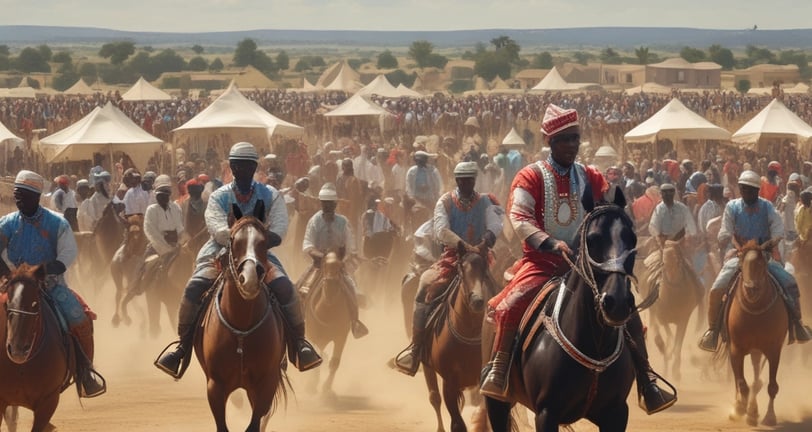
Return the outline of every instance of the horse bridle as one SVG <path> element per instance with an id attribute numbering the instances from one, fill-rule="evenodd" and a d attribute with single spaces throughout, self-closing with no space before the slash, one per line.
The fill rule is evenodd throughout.
<path id="1" fill-rule="evenodd" d="M 9 307 L 8 301 L 4 302 L 4 307 L 6 314 L 6 321 L 13 315 L 20 315 L 26 317 L 35 317 L 34 333 L 31 341 L 32 347 L 32 351 L 28 354 L 28 359 L 33 358 L 38 353 L 42 346 L 43 345 L 37 343 L 44 333 L 44 326 L 42 326 L 42 314 L 41 301 L 36 304 L 37 311 L 33 312 L 16 308 Z M 19 280 L 6 281 L 6 284 L 17 283 L 23 283 Z M 43 328 L 42 332 L 38 331 L 39 328 Z"/>
<path id="2" fill-rule="evenodd" d="M 235 264 L 232 246 L 230 242 L 227 248 L 227 258 L 228 264 L 227 268 L 231 277 L 234 281 L 238 290 L 243 293 L 246 292 L 245 287 L 240 280 L 238 271 L 237 269 L 242 267 L 247 262 L 253 262 L 256 267 L 262 270 L 262 275 L 264 276 L 267 270 L 262 261 L 258 259 L 254 250 L 249 247 L 246 251 L 246 255 L 239 263 Z M 262 278 L 260 278 L 260 283 L 262 283 Z"/>

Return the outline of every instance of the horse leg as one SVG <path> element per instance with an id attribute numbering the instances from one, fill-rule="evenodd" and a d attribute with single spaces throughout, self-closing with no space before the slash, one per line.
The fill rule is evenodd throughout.
<path id="1" fill-rule="evenodd" d="M 559 429 L 559 421 L 555 416 L 551 414 L 549 410 L 545 408 L 539 411 L 535 419 L 535 424 L 536 432 L 557 432 Z"/>
<path id="2" fill-rule="evenodd" d="M 777 372 L 781 354 L 780 347 L 779 348 L 770 353 L 767 357 L 769 362 L 769 378 L 768 389 L 769 401 L 766 415 L 762 421 L 762 424 L 768 426 L 775 426 L 777 423 L 774 408 L 774 400 L 779 390 L 779 386 L 777 382 Z"/>
<path id="3" fill-rule="evenodd" d="M 57 408 L 60 392 L 56 392 L 38 401 L 33 407 L 34 417 L 31 432 L 47 432 L 55 429 L 49 422 Z"/>
<path id="4" fill-rule="evenodd" d="M 269 416 L 273 395 L 259 394 L 266 392 L 266 387 L 261 387 L 247 391 L 249 402 L 252 408 L 252 416 L 249 425 L 246 430 L 246 432 L 260 432 L 261 428 L 266 427 L 268 422 L 265 418 Z"/>
<path id="5" fill-rule="evenodd" d="M 429 393 L 429 400 L 436 413 L 437 423 L 437 432 L 444 432 L 444 430 L 440 408 L 441 402 L 441 395 L 440 395 L 438 382 L 435 370 L 431 367 L 424 363 L 423 366 L 423 370 L 425 379 Z"/>
<path id="6" fill-rule="evenodd" d="M 621 399 L 615 406 L 605 408 L 599 417 L 593 421 L 599 428 L 599 432 L 622 432 L 626 431 L 629 413 L 629 409 L 625 400 Z"/>
<path id="7" fill-rule="evenodd" d="M 486 396 L 485 401 L 487 412 L 491 427 L 493 432 L 509 432 L 512 430 L 511 425 L 512 421 L 511 416 L 511 409 L 512 407 L 510 403 L 504 402 Z M 537 417 L 537 425 L 538 425 L 538 415 Z M 537 427 L 537 431 L 543 429 L 538 429 L 538 426 Z"/>
<path id="8" fill-rule="evenodd" d="M 736 399 L 734 409 L 730 416 L 730 420 L 737 420 L 745 414 L 747 401 L 749 394 L 749 388 L 744 375 L 743 369 L 744 355 L 736 350 L 731 349 L 730 358 L 731 368 L 733 372 L 736 389 Z"/>
<path id="9" fill-rule="evenodd" d="M 674 345 L 674 349 L 672 357 L 672 376 L 676 382 L 681 382 L 681 362 L 682 350 L 688 323 L 686 322 L 677 325 L 675 334 Z"/>
<path id="10" fill-rule="evenodd" d="M 112 325 L 117 328 L 122 320 L 119 314 L 120 305 L 122 300 L 123 282 L 123 274 L 122 263 L 115 256 L 110 265 L 110 272 L 116 289 L 115 298 L 115 311 L 112 320 Z"/>
<path id="11" fill-rule="evenodd" d="M 336 373 L 340 365 L 343 351 L 347 338 L 345 333 L 343 337 L 339 337 L 338 340 L 334 341 L 332 357 L 329 362 L 329 372 L 322 389 L 323 393 L 327 396 L 335 398 L 335 394 L 333 390 L 333 384 Z"/>
<path id="12" fill-rule="evenodd" d="M 224 388 L 213 380 L 209 378 L 207 388 L 207 393 L 209 405 L 216 424 L 217 432 L 228 432 L 225 413 L 227 396 Z"/>
<path id="13" fill-rule="evenodd" d="M 156 338 L 159 336 L 161 328 L 160 323 L 161 306 L 160 295 L 164 287 L 157 287 L 157 286 L 150 289 L 150 287 L 145 287 L 145 298 L 147 305 L 147 315 L 149 323 L 149 333 L 152 338 Z"/>
<path id="14" fill-rule="evenodd" d="M 763 385 L 763 384 L 760 378 L 760 370 L 762 355 L 760 351 L 753 351 L 750 355 L 754 373 L 754 378 L 751 385 L 748 403 L 746 422 L 751 426 L 756 426 L 758 422 L 759 412 L 758 406 L 757 397 Z"/>
<path id="15" fill-rule="evenodd" d="M 449 380 L 444 380 L 443 385 L 443 396 L 447 410 L 450 416 L 451 423 L 450 432 L 467 432 L 466 426 L 460 412 L 464 399 L 461 389 L 457 384 Z"/>

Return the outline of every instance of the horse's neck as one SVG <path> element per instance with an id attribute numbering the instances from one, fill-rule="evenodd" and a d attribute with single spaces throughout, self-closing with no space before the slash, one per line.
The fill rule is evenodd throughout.
<path id="1" fill-rule="evenodd" d="M 239 292 L 235 281 L 226 276 L 220 302 L 222 313 L 229 323 L 236 328 L 241 330 L 245 330 L 253 326 L 261 319 L 269 305 L 267 290 L 263 287 L 261 291 L 257 297 L 251 300 L 247 300 L 242 297 Z"/>
<path id="2" fill-rule="evenodd" d="M 599 312 L 593 292 L 587 284 L 574 271 L 568 279 L 566 284 L 566 294 L 559 318 L 561 327 L 564 333 L 577 348 L 586 355 L 600 357 L 609 355 L 617 342 L 617 336 L 616 329 L 601 322 L 598 317 Z M 565 291 L 561 290 L 558 295 L 564 295 Z"/>
<path id="3" fill-rule="evenodd" d="M 457 289 L 452 307 L 454 312 L 450 314 L 449 318 L 460 331 L 464 329 L 474 334 L 481 334 L 482 323 L 484 311 L 481 313 L 476 313 L 471 310 L 461 282 Z"/>
<path id="4" fill-rule="evenodd" d="M 344 286 L 345 282 L 341 270 L 334 272 L 323 271 L 321 277 L 321 284 L 320 297 L 318 300 L 318 306 L 328 307 L 332 308 L 341 303 L 342 304 L 346 301 L 345 294 L 348 288 Z"/>

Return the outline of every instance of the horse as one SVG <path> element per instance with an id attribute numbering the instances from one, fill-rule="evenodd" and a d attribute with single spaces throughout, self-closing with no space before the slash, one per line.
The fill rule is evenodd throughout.
<path id="1" fill-rule="evenodd" d="M 482 350 L 482 325 L 485 312 L 486 301 L 495 295 L 495 285 L 488 268 L 487 249 L 481 253 L 467 253 L 461 247 L 458 251 L 457 277 L 446 293 L 435 301 L 442 302 L 435 314 L 436 319 L 428 329 L 425 354 L 421 360 L 424 375 L 429 392 L 429 400 L 436 413 L 438 432 L 444 431 L 440 407 L 443 400 L 451 419 L 451 432 L 465 432 L 467 428 L 460 412 L 464 401 L 463 389 L 479 385 L 481 364 L 470 360 L 480 355 Z M 443 380 L 443 389 L 441 397 L 437 379 L 438 373 Z"/>
<path id="2" fill-rule="evenodd" d="M 769 402 L 767 412 L 761 423 L 767 426 L 775 426 L 777 422 L 774 410 L 774 400 L 779 388 L 776 378 L 783 344 L 787 335 L 789 322 L 788 313 L 783 301 L 780 289 L 768 271 L 768 261 L 765 254 L 777 246 L 777 241 L 771 240 L 759 245 L 753 239 L 742 246 L 734 240 L 740 261 L 741 271 L 734 288 L 726 322 L 727 337 L 726 347 L 734 377 L 736 389 L 736 399 L 731 419 L 736 419 L 747 413 L 746 422 L 753 427 L 758 423 L 757 395 L 762 385 L 760 378 L 762 354 L 769 363 L 769 381 L 768 388 Z M 750 354 L 754 372 L 754 379 L 752 389 L 748 386 L 743 369 L 744 357 Z"/>
<path id="3" fill-rule="evenodd" d="M 150 336 L 154 338 L 160 334 L 161 304 L 165 307 L 170 324 L 172 328 L 177 327 L 177 311 L 179 307 L 185 284 L 192 272 L 197 254 L 209 237 L 207 229 L 203 228 L 183 245 L 179 249 L 176 257 L 169 262 L 168 266 L 149 265 L 145 266 L 146 277 L 141 281 L 146 302 Z M 129 289 L 120 302 L 121 320 L 127 325 L 132 324 L 128 312 L 128 303 L 141 293 Z M 159 287 L 154 283 L 158 280 L 165 282 Z"/>
<path id="4" fill-rule="evenodd" d="M 112 325 L 117 328 L 121 321 L 121 306 L 122 300 L 126 293 L 124 284 L 125 276 L 127 280 L 128 284 L 132 285 L 132 281 L 138 276 L 134 274 L 135 266 L 132 262 L 135 258 L 143 256 L 147 244 L 147 240 L 143 230 L 143 224 L 144 220 L 142 215 L 133 215 L 128 217 L 128 226 L 126 230 L 126 239 L 123 246 L 123 254 L 114 257 L 110 265 L 110 272 L 116 288 L 115 301 L 115 310 L 112 320 Z M 125 324 L 131 323 L 125 319 Z"/>
<path id="5" fill-rule="evenodd" d="M 694 274 L 685 268 L 687 264 L 683 243 L 684 239 L 682 235 L 678 235 L 674 240 L 666 240 L 662 251 L 656 252 L 646 260 L 650 270 L 649 279 L 649 286 L 656 291 L 657 300 L 650 308 L 650 327 L 657 347 L 664 357 L 666 371 L 670 362 L 673 378 L 679 382 L 681 375 L 681 352 L 690 318 L 696 308 L 700 307 L 700 316 L 704 316 L 700 306 L 703 299 L 704 289 Z M 662 337 L 661 330 L 664 330 L 666 338 Z M 675 332 L 670 329 L 673 324 Z"/>
<path id="6" fill-rule="evenodd" d="M 246 432 L 259 432 L 261 418 L 268 414 L 280 395 L 286 395 L 285 378 L 282 367 L 285 351 L 285 333 L 281 312 L 263 282 L 274 275 L 267 273 L 273 269 L 267 259 L 268 242 L 267 231 L 262 221 L 265 212 L 263 203 L 259 202 L 254 209 L 253 216 L 244 216 L 235 204 L 229 217 L 230 243 L 219 260 L 223 273 L 210 302 L 204 313 L 201 326 L 197 326 L 194 337 L 194 351 L 207 379 L 207 396 L 218 432 L 227 432 L 225 412 L 227 397 L 238 388 L 245 388 L 252 410 L 251 420 Z"/>
<path id="7" fill-rule="evenodd" d="M 398 236 L 396 231 L 380 232 L 364 237 L 363 248 L 363 252 L 365 259 L 361 266 L 361 273 L 364 277 L 365 285 L 370 287 L 370 296 L 380 297 L 378 298 L 388 305 L 394 293 L 387 289 L 389 284 L 384 283 L 389 280 L 391 257 L 393 252 L 393 248 L 397 240 Z"/>
<path id="8" fill-rule="evenodd" d="M 510 392 L 507 403 L 486 396 L 487 411 L 493 432 L 507 432 L 511 426 L 510 408 L 518 402 L 535 412 L 535 429 L 540 432 L 558 431 L 560 424 L 571 424 L 584 417 L 597 425 L 601 431 L 625 431 L 628 420 L 627 397 L 635 378 L 632 354 L 624 326 L 632 317 L 635 307 L 632 285 L 637 240 L 631 219 L 623 210 L 625 204 L 621 194 L 616 194 L 615 203 L 594 208 L 590 201 L 583 205 L 588 212 L 580 227 L 577 241 L 580 245 L 576 261 L 556 292 L 551 294 L 541 313 L 527 321 L 527 328 L 545 328 L 523 341 L 510 370 Z M 492 336 L 492 325 L 486 319 L 482 334 Z M 482 351 L 486 362 L 490 356 L 490 349 Z"/>
<path id="9" fill-rule="evenodd" d="M 308 338 L 323 352 L 328 344 L 332 341 L 333 347 L 329 365 L 329 374 L 321 389 L 325 395 L 333 396 L 333 382 L 342 357 L 352 322 L 349 308 L 351 300 L 347 295 L 352 295 L 351 288 L 346 287 L 342 270 L 343 265 L 341 257 L 336 252 L 328 252 L 325 258 L 319 281 L 307 295 L 305 303 L 305 318 L 307 325 Z M 317 368 L 312 378 L 310 390 L 314 391 L 319 379 L 319 369 Z"/>
<path id="10" fill-rule="evenodd" d="M 4 354 L 0 356 L 0 375 L 2 382 L 0 389 L 0 413 L 6 413 L 2 417 L 15 422 L 10 425 L 11 430 L 16 429 L 15 411 L 6 408 L 21 406 L 30 409 L 35 413 L 31 432 L 53 430 L 54 426 L 49 423 L 58 405 L 60 394 L 68 385 L 75 363 L 72 343 L 64 338 L 57 316 L 43 297 L 43 286 L 46 275 L 44 267 L 22 264 L 0 288 L 4 301 L 0 313 L 0 337 L 3 343 Z"/>

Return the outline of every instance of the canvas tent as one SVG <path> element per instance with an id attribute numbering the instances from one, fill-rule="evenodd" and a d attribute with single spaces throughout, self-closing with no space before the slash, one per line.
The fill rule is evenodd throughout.
<path id="1" fill-rule="evenodd" d="M 669 139 L 673 142 L 684 140 L 716 140 L 729 141 L 731 135 L 728 131 L 710 122 L 681 103 L 678 99 L 674 98 L 663 108 L 648 119 L 627 133 L 624 137 L 627 143 L 654 143 L 658 140 Z"/>
<path id="2" fill-rule="evenodd" d="M 143 77 L 140 77 L 138 81 L 126 92 L 122 95 L 122 99 L 126 101 L 163 101 L 173 99 L 170 95 L 155 87 L 144 79 Z"/>
<path id="3" fill-rule="evenodd" d="M 731 136 L 732 141 L 751 149 L 756 149 L 759 143 L 766 140 L 781 140 L 788 139 L 796 141 L 803 150 L 809 151 L 809 141 L 812 136 L 812 127 L 785 106 L 781 101 L 775 99 Z"/>
<path id="4" fill-rule="evenodd" d="M 582 90 L 590 88 L 599 88 L 599 84 L 589 83 L 568 83 L 561 75 L 556 67 L 553 67 L 541 81 L 529 91 L 534 92 L 561 91 L 567 91 Z"/>
<path id="5" fill-rule="evenodd" d="M 624 92 L 625 94 L 630 95 L 641 93 L 670 94 L 672 93 L 672 88 L 656 83 L 648 82 L 639 86 L 626 89 Z"/>
<path id="6" fill-rule="evenodd" d="M 400 97 L 420 98 L 424 95 L 414 90 L 409 88 L 402 83 L 400 83 L 396 88 Z"/>
<path id="7" fill-rule="evenodd" d="M 341 63 L 334 79 L 327 84 L 324 84 L 321 79 L 317 84 L 317 86 L 322 85 L 327 91 L 342 91 L 348 93 L 354 93 L 364 86 L 360 82 L 360 75 L 350 67 L 346 61 Z M 324 74 L 321 78 L 325 78 Z"/>
<path id="8" fill-rule="evenodd" d="M 109 102 L 103 107 L 97 107 L 82 119 L 67 128 L 41 139 L 38 147 L 48 163 L 65 161 L 92 160 L 94 153 L 111 154 L 116 151 L 122 151 L 129 155 L 138 168 L 145 169 L 149 158 L 162 147 L 163 141 L 149 134 L 131 120 L 117 108 Z"/>
<path id="9" fill-rule="evenodd" d="M 389 111 L 388 111 L 379 105 L 369 100 L 368 96 L 356 94 L 329 112 L 324 114 L 325 117 L 347 117 L 370 116 L 390 115 Z"/>
<path id="10" fill-rule="evenodd" d="M 525 140 L 522 137 L 516 130 L 514 126 L 511 130 L 502 141 L 502 144 L 506 146 L 525 146 L 526 144 Z"/>
<path id="11" fill-rule="evenodd" d="M 375 95 L 392 98 L 398 98 L 400 95 L 396 87 L 393 86 L 383 74 L 380 74 L 371 82 L 359 90 L 356 94 L 365 95 Z"/>
<path id="12" fill-rule="evenodd" d="M 88 85 L 85 82 L 81 77 L 74 85 L 64 91 L 63 94 L 68 95 L 91 95 L 96 92 Z"/>
<path id="13" fill-rule="evenodd" d="M 276 117 L 254 102 L 244 97 L 233 83 L 228 89 L 206 108 L 184 124 L 172 131 L 175 132 L 186 133 L 199 132 L 210 133 L 225 129 L 232 129 L 261 131 L 267 138 L 274 135 L 293 136 L 300 136 L 304 132 L 304 128 Z"/>

